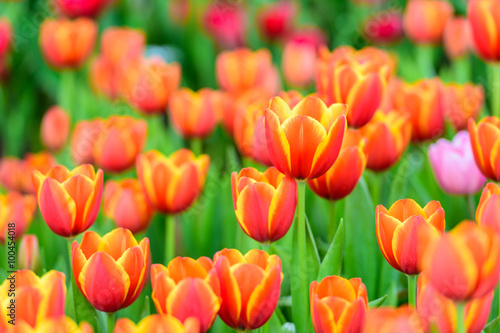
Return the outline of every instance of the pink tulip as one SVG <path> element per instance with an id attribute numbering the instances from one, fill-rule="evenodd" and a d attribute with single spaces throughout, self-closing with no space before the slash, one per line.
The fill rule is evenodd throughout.
<path id="1" fill-rule="evenodd" d="M 459 131 L 451 142 L 445 139 L 440 139 L 434 144 L 430 145 L 428 153 L 432 168 L 437 181 L 441 188 L 447 193 L 459 195 L 466 195 L 475 193 L 481 189 L 485 183 L 486 179 L 479 170 L 475 162 L 472 150 L 469 134 L 465 131 Z"/>

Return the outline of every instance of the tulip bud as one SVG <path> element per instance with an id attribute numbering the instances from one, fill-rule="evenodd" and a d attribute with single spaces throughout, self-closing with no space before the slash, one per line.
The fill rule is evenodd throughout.
<path id="1" fill-rule="evenodd" d="M 498 62 L 500 59 L 500 44 L 497 42 L 500 29 L 500 23 L 498 20 L 498 11 L 500 7 L 500 3 L 495 0 L 468 0 L 467 14 L 474 44 L 474 48 L 478 55 L 484 60 L 488 62 Z"/>
<path id="2" fill-rule="evenodd" d="M 71 124 L 70 118 L 68 114 L 62 109 L 60 107 L 54 106 L 47 111 L 44 115 L 42 119 L 41 126 L 41 137 L 42 141 L 45 146 L 53 151 L 58 151 L 62 149 L 66 144 L 69 134 Z"/>
<path id="3" fill-rule="evenodd" d="M 23 195 L 17 192 L 10 192 L 5 195 L 0 193 L 0 244 L 5 244 L 7 235 L 12 237 L 19 240 L 29 227 L 34 216 L 36 208 L 36 198 L 32 195 Z M 14 234 L 11 233 L 12 225 L 14 229 Z"/>
<path id="4" fill-rule="evenodd" d="M 474 85 L 470 83 L 467 83 L 462 85 L 454 84 L 448 84 L 444 86 L 443 94 L 444 110 L 445 119 L 448 120 L 456 131 L 467 129 L 467 125 L 468 119 L 476 119 L 478 116 L 482 108 L 484 100 L 484 88 L 480 85 Z"/>
<path id="5" fill-rule="evenodd" d="M 243 46 L 245 43 L 247 26 L 246 11 L 242 4 L 237 2 L 213 1 L 206 7 L 203 17 L 203 25 L 204 29 L 217 43 L 220 47 L 229 49 Z"/>
<path id="6" fill-rule="evenodd" d="M 500 146 L 498 142 L 500 138 L 500 119 L 496 117 L 485 117 L 479 121 L 477 125 L 475 123 L 473 119 L 469 119 L 468 126 L 468 130 L 470 135 L 472 147 L 476 163 L 483 174 L 489 179 L 500 181 Z"/>
<path id="7" fill-rule="evenodd" d="M 415 43 L 420 44 L 439 44 L 441 41 L 446 22 L 453 14 L 453 6 L 446 0 L 410 0 L 407 5 L 404 17 L 404 30 L 409 39 Z"/>
<path id="8" fill-rule="evenodd" d="M 29 235 L 27 234 L 22 237 L 19 247 L 18 262 L 18 267 L 21 269 L 28 269 L 32 271 L 36 271 L 40 265 L 40 253 L 38 239 L 36 235 Z"/>
<path id="9" fill-rule="evenodd" d="M 464 17 L 450 17 L 446 23 L 443 36 L 445 50 L 448 57 L 453 60 L 463 57 L 467 55 L 470 49 L 471 41 L 471 35 L 470 28 L 468 20 Z"/>
<path id="10" fill-rule="evenodd" d="M 285 37 L 292 31 L 293 25 L 297 10 L 296 6 L 293 0 L 280 0 L 280 1 L 263 6 L 258 9 L 257 19 L 259 31 L 264 38 L 271 41 L 283 39 Z"/>
<path id="11" fill-rule="evenodd" d="M 363 333 L 394 332 L 417 333 L 424 333 L 424 323 L 414 308 L 409 306 L 403 306 L 399 308 L 381 307 L 370 310 Z"/>
<path id="12" fill-rule="evenodd" d="M 497 184 L 493 183 L 488 183 L 483 190 L 476 212 L 476 220 L 479 225 L 492 227 L 497 233 L 500 238 L 500 188 Z"/>

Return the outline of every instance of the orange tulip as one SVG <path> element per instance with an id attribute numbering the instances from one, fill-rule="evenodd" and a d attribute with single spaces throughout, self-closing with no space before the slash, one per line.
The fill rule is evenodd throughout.
<path id="1" fill-rule="evenodd" d="M 446 23 L 443 36 L 445 50 L 448 57 L 453 60 L 456 59 L 461 58 L 467 55 L 470 49 L 471 42 L 470 40 L 471 35 L 470 28 L 468 20 L 464 17 L 450 17 Z"/>
<path id="2" fill-rule="evenodd" d="M 296 105 L 292 110 L 280 96 L 272 99 L 269 107 L 265 112 L 265 129 L 268 148 L 271 160 L 276 168 L 281 172 L 291 177 L 301 180 L 307 180 L 316 178 L 322 175 L 333 165 L 340 151 L 346 127 L 345 115 L 348 111 L 345 104 L 332 104 L 329 108 L 317 97 L 307 97 Z"/>
<path id="3" fill-rule="evenodd" d="M 470 24 L 473 40 L 475 45 L 475 49 L 479 56 L 486 61 L 491 62 L 498 62 L 500 59 L 500 45 L 498 42 L 498 34 L 500 30 L 500 23 L 498 20 L 498 13 L 500 5 L 496 0 L 472 0 L 468 2 L 467 14 Z"/>
<path id="4" fill-rule="evenodd" d="M 73 131 L 70 144 L 72 157 L 77 165 L 89 163 L 95 163 L 93 153 L 95 142 L 102 137 L 103 127 L 103 120 L 98 118 L 90 121 L 78 121 Z"/>
<path id="5" fill-rule="evenodd" d="M 276 168 L 272 167 L 261 173 L 253 168 L 245 168 L 238 173 L 232 172 L 231 182 L 233 198 L 233 204 L 238 222 L 243 231 L 250 237 L 259 242 L 265 243 L 279 240 L 287 233 L 290 228 L 294 218 L 297 201 L 297 187 L 295 179 L 282 175 Z"/>
<path id="6" fill-rule="evenodd" d="M 412 42 L 419 44 L 439 44 L 441 41 L 447 20 L 453 15 L 453 6 L 446 0 L 412 0 L 408 2 L 404 15 L 403 24 L 405 33 Z"/>
<path id="7" fill-rule="evenodd" d="M 366 317 L 368 310 L 368 305 L 367 290 L 360 278 L 353 278 L 349 280 L 339 276 L 329 276 L 319 282 L 313 281 L 310 286 L 310 294 L 311 314 L 313 326 L 316 333 L 327 333 L 336 332 L 340 333 L 349 332 L 361 332 L 365 324 Z"/>
<path id="8" fill-rule="evenodd" d="M 407 306 L 403 306 L 399 308 L 380 307 L 370 310 L 363 333 L 395 332 L 416 333 L 424 333 L 424 323 L 413 307 Z"/>
<path id="9" fill-rule="evenodd" d="M 98 31 L 96 23 L 93 20 L 85 18 L 79 18 L 73 21 L 66 19 L 48 19 L 44 20 L 40 27 L 40 45 L 42 53 L 47 63 L 51 66 L 57 69 L 78 68 L 87 60 L 94 47 Z"/>
<path id="10" fill-rule="evenodd" d="M 172 93 L 169 104 L 169 111 L 170 119 L 174 127 L 179 134 L 186 139 L 199 138 L 203 139 L 211 135 L 217 125 L 222 110 L 221 103 L 221 96 L 219 92 L 207 88 L 203 89 L 196 93 L 189 89 L 184 88 Z"/>
<path id="11" fill-rule="evenodd" d="M 160 264 L 154 264 L 151 268 L 152 298 L 159 313 L 163 315 L 170 315 L 178 319 L 186 325 L 188 320 L 194 317 L 199 321 L 200 327 L 200 332 L 205 332 L 212 326 L 220 307 L 220 286 L 216 271 L 212 266 L 212 261 L 206 257 L 202 257 L 197 260 L 190 258 L 175 257 L 166 267 Z"/>
<path id="12" fill-rule="evenodd" d="M 41 277 L 39 277 L 33 272 L 29 270 L 20 270 L 11 274 L 0 286 L 0 301 L 1 305 L 0 332 L 29 332 L 33 329 L 39 327 L 41 322 L 47 319 L 53 319 L 64 318 L 64 314 L 66 295 L 65 275 L 61 272 L 51 270 Z M 18 325 L 30 330 L 14 330 Z M 16 326 L 9 323 L 12 319 Z M 15 290 L 14 294 L 11 290 Z M 37 332 L 44 332 L 40 330 Z"/>
<path id="13" fill-rule="evenodd" d="M 40 132 L 42 141 L 44 145 L 48 148 L 53 151 L 58 151 L 62 149 L 66 144 L 69 134 L 71 123 L 70 118 L 66 111 L 56 105 L 47 111 L 44 115 L 42 119 Z"/>
<path id="14" fill-rule="evenodd" d="M 34 271 L 36 271 L 40 265 L 40 253 L 38 239 L 35 234 L 30 235 L 26 234 L 21 239 L 19 246 L 18 263 L 18 267 L 21 269 L 28 269 Z"/>
<path id="15" fill-rule="evenodd" d="M 129 67 L 121 85 L 120 90 L 123 95 L 133 107 L 146 114 L 160 114 L 165 112 L 171 94 L 179 87 L 181 78 L 181 66 L 177 63 L 172 63 L 168 64 L 159 57 L 152 57 L 152 58 L 136 60 L 129 63 Z"/>
<path id="16" fill-rule="evenodd" d="M 87 16 L 88 17 L 97 17 L 107 7 L 115 0 L 58 0 L 53 2 L 56 7 L 56 10 L 63 15 L 71 17 Z"/>
<path id="17" fill-rule="evenodd" d="M 446 120 L 450 122 L 456 131 L 467 129 L 467 125 L 468 119 L 476 119 L 478 116 L 482 108 L 484 100 L 484 88 L 480 85 L 475 85 L 471 83 L 461 85 L 455 84 L 448 84 L 444 86 L 443 94 L 444 100 L 444 115 Z"/>
<path id="18" fill-rule="evenodd" d="M 424 79 L 412 84 L 403 84 L 395 97 L 395 102 L 396 108 L 405 112 L 411 116 L 412 132 L 412 141 L 417 142 L 431 140 L 441 136 L 445 129 L 442 84 L 438 79 Z"/>
<path id="19" fill-rule="evenodd" d="M 422 319 L 424 324 L 428 331 L 433 327 L 437 328 L 440 333 L 451 333 L 456 332 L 456 322 L 457 310 L 456 306 L 452 300 L 448 299 L 438 292 L 425 278 L 422 274 L 418 281 L 417 310 Z M 487 322 L 490 311 L 494 293 L 493 291 L 484 296 L 469 301 L 465 306 L 465 325 L 468 333 L 480 333 Z"/>
<path id="20" fill-rule="evenodd" d="M 145 283 L 149 270 L 151 259 L 149 240 L 145 238 L 138 243 L 129 230 L 121 228 L 117 228 L 102 237 L 91 230 L 85 233 L 80 244 L 74 240 L 72 246 L 72 259 L 73 273 L 77 286 L 85 297 L 97 310 L 111 313 L 127 307 L 133 303 L 140 294 Z"/>
<path id="21" fill-rule="evenodd" d="M 95 171 L 91 165 L 86 164 L 77 167 L 70 171 L 63 166 L 59 165 L 55 166 L 45 175 L 38 171 L 34 171 L 32 177 L 33 183 L 35 187 L 40 211 L 45 221 L 51 230 L 58 235 L 65 237 L 71 237 L 79 234 L 91 227 L 96 219 L 100 208 L 103 188 L 103 174 L 102 170 Z"/>
<path id="22" fill-rule="evenodd" d="M 184 149 L 180 149 L 168 157 L 163 155 L 157 151 L 150 151 L 138 156 L 137 161 L 137 173 L 144 192 L 151 203 L 156 209 L 163 213 L 176 214 L 186 210 L 194 203 L 201 193 L 204 186 L 210 163 L 210 159 L 208 155 L 200 155 L 197 159 L 190 150 Z"/>
<path id="23" fill-rule="evenodd" d="M 0 244 L 5 244 L 7 235 L 12 236 L 19 240 L 29 227 L 36 211 L 36 198 L 32 195 L 23 195 L 17 192 L 12 191 L 5 195 L 0 193 Z M 12 224 L 14 224 L 14 236 L 10 231 L 12 228 Z"/>
<path id="24" fill-rule="evenodd" d="M 136 326 L 129 318 L 121 318 L 117 320 L 116 325 L 114 329 L 114 333 L 158 333 L 162 332 L 177 333 L 198 333 L 200 332 L 198 320 L 193 317 L 187 318 L 184 324 L 176 318 L 172 316 L 158 315 L 150 315 L 142 319 Z"/>
<path id="25" fill-rule="evenodd" d="M 135 179 L 125 179 L 118 181 L 111 180 L 107 181 L 104 190 L 104 213 L 114 221 L 118 227 L 129 229 L 133 233 L 139 233 L 147 230 L 152 220 L 153 211 L 145 195 L 142 191 L 139 181 Z"/>
<path id="26" fill-rule="evenodd" d="M 397 270 L 409 275 L 415 275 L 420 273 L 422 269 L 422 258 L 427 247 L 443 233 L 445 228 L 445 213 L 439 202 L 435 201 L 430 201 L 423 209 L 412 199 L 397 200 L 388 210 L 381 205 L 377 206 L 375 215 L 376 219 L 376 228 L 377 240 L 382 253 L 385 258 L 390 265 Z"/>
<path id="27" fill-rule="evenodd" d="M 500 275 L 500 241 L 493 229 L 486 227 L 481 227 L 470 221 L 464 221 L 444 236 L 428 250 L 423 261 L 424 273 L 437 291 L 448 298 L 458 301 L 465 301 L 483 296 L 491 292 L 498 283 Z"/>
<path id="28" fill-rule="evenodd" d="M 236 330 L 253 330 L 259 328 L 267 322 L 276 308 L 280 294 L 280 290 L 283 277 L 280 257 L 273 255 L 269 255 L 265 252 L 260 250 L 251 250 L 244 256 L 236 249 L 225 249 L 216 253 L 214 257 L 214 266 L 217 271 L 220 282 L 222 302 L 219 312 L 219 316 L 227 325 Z"/>
<path id="29" fill-rule="evenodd" d="M 109 172 L 121 172 L 133 166 L 137 156 L 142 150 L 146 140 L 147 132 L 147 123 L 143 120 L 137 120 L 128 116 L 112 116 L 103 121 L 100 130 L 100 137 L 94 142 L 93 149 L 93 161 L 100 167 Z"/>
<path id="30" fill-rule="evenodd" d="M 500 238 L 500 188 L 497 184 L 493 183 L 489 183 L 484 187 L 476 212 L 476 220 L 479 225 L 492 227 L 497 233 Z"/>
<path id="31" fill-rule="evenodd" d="M 359 131 L 348 129 L 345 136 L 339 156 L 331 168 L 323 175 L 315 179 L 308 181 L 309 187 L 319 196 L 329 200 L 339 200 L 350 194 L 354 189 L 365 169 L 367 161 L 367 158 L 365 150 L 366 140 Z"/>
<path id="32" fill-rule="evenodd" d="M 474 120 L 470 119 L 468 124 L 468 128 L 471 140 L 472 148 L 476 163 L 483 174 L 488 178 L 493 180 L 500 181 L 500 144 L 498 143 L 500 140 L 500 119 L 496 117 L 486 117 L 481 119 L 477 125 L 475 124 Z"/>
<path id="33" fill-rule="evenodd" d="M 46 173 L 57 164 L 54 158 L 50 153 L 46 152 L 40 152 L 38 153 L 27 153 L 24 158 L 21 164 L 22 186 L 22 192 L 35 194 L 36 190 L 33 184 L 31 177 L 34 170 L 38 171 L 42 173 Z"/>

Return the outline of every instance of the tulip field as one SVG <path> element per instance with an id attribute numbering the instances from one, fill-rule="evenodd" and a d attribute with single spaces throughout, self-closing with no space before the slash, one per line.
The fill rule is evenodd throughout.
<path id="1" fill-rule="evenodd" d="M 0 0 L 0 333 L 136 333 L 245 333 L 422 333 L 500 333 L 500 0 Z"/>

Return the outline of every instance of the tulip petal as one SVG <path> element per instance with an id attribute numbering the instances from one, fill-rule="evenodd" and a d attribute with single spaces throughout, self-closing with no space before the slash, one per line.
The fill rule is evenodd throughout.
<path id="1" fill-rule="evenodd" d="M 39 208 L 44 219 L 51 230 L 56 234 L 67 237 L 73 235 L 73 229 L 77 214 L 75 201 L 73 199 L 66 191 L 62 185 L 52 178 L 46 178 L 43 183 L 38 194 L 39 200 Z"/>
<path id="2" fill-rule="evenodd" d="M 289 176 L 293 176 L 292 172 L 291 172 L 290 145 L 277 115 L 273 111 L 267 110 L 265 112 L 265 126 L 266 140 L 270 157 L 273 164 L 279 171 Z"/>
<path id="3" fill-rule="evenodd" d="M 240 194 L 238 198 L 236 216 L 239 223 L 245 233 L 254 239 L 260 242 L 264 242 L 269 241 L 270 237 L 269 232 L 269 216 L 271 203 L 275 190 L 271 185 L 263 182 L 258 182 L 253 185 L 247 186 Z"/>
<path id="4" fill-rule="evenodd" d="M 126 307 L 134 302 L 137 297 L 140 293 L 144 284 L 144 281 L 146 273 L 146 266 L 144 260 L 144 255 L 141 248 L 139 246 L 135 246 L 127 249 L 123 254 L 117 261 L 117 264 L 123 267 L 123 268 L 128 275 L 130 280 L 130 284 L 129 291 L 122 307 Z"/>
<path id="5" fill-rule="evenodd" d="M 396 229 L 401 223 L 399 220 L 387 214 L 382 211 L 378 213 L 378 217 L 376 220 L 376 230 L 377 240 L 381 251 L 384 257 L 391 266 L 396 269 L 401 270 L 394 255 L 392 245 L 393 247 L 393 236 Z"/>
<path id="6" fill-rule="evenodd" d="M 221 298 L 223 301 L 219 313 L 220 318 L 230 327 L 238 327 L 239 320 L 242 307 L 242 303 L 240 291 L 236 280 L 232 273 L 231 274 L 230 262 L 228 258 L 224 256 L 220 256 L 215 262 L 215 266 L 219 279 L 220 285 L 225 287 L 221 289 Z"/>
<path id="7" fill-rule="evenodd" d="M 356 127 L 360 127 L 366 124 L 373 116 L 381 102 L 382 98 L 384 85 L 379 73 L 370 73 L 357 82 L 351 89 L 347 98 L 346 104 L 350 106 L 349 112 L 347 115 L 347 119 L 350 126 Z"/>
<path id="8" fill-rule="evenodd" d="M 83 217 L 83 222 L 82 231 L 88 229 L 95 221 L 99 212 L 101 204 L 103 188 L 103 171 L 99 169 L 97 173 L 93 184 L 92 191 L 90 195 L 87 200 Z"/>
<path id="9" fill-rule="evenodd" d="M 312 294 L 311 299 L 311 315 L 314 328 L 316 333 L 327 333 L 336 332 L 336 326 L 334 318 L 332 311 L 328 305 L 319 298 L 316 294 Z"/>
<path id="10" fill-rule="evenodd" d="M 273 195 L 269 209 L 269 222 L 268 220 L 270 240 L 275 241 L 281 239 L 289 230 L 294 218 L 297 201 L 297 185 L 294 179 L 287 177 L 283 179 Z"/>
<path id="11" fill-rule="evenodd" d="M 167 268 L 160 264 L 155 264 L 151 266 L 151 282 L 153 291 L 152 294 L 152 299 L 159 314 L 166 315 L 167 313 L 167 300 L 169 295 L 176 286 L 174 281 L 168 276 L 168 272 Z"/>
<path id="12" fill-rule="evenodd" d="M 116 262 L 124 254 L 127 249 L 137 246 L 138 244 L 135 238 L 129 229 L 122 228 L 117 228 L 102 237 L 102 238 L 97 251 L 101 251 L 105 252 L 112 257 Z"/>

